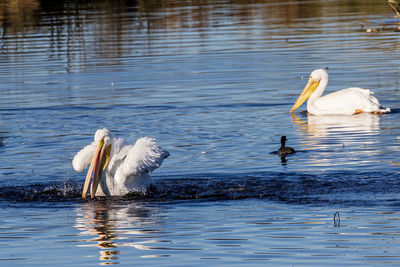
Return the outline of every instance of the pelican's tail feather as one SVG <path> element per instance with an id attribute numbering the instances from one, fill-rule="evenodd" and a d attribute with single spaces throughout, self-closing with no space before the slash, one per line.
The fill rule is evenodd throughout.
<path id="1" fill-rule="evenodd" d="M 359 109 L 369 112 L 382 114 L 383 113 L 390 113 L 390 108 L 386 108 L 381 105 L 378 99 L 374 96 L 374 92 L 368 89 L 356 88 L 349 88 L 350 90 L 353 89 L 354 91 L 358 91 L 360 95 L 365 96 L 359 98 L 361 102 L 360 101 L 361 107 L 360 105 Z"/>

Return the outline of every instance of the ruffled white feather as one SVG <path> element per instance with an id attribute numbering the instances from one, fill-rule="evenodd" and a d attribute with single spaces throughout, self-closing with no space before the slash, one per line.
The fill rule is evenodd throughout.
<path id="1" fill-rule="evenodd" d="M 157 145 L 155 138 L 145 137 L 142 138 L 138 139 L 133 147 L 129 152 L 124 162 L 121 167 L 121 171 L 127 176 L 134 176 L 150 172 L 159 167 L 162 163 L 164 158 L 170 154 Z"/>
<path id="2" fill-rule="evenodd" d="M 86 146 L 77 153 L 74 157 L 72 163 L 73 167 L 75 171 L 80 172 L 84 170 L 89 163 L 90 163 L 96 148 L 95 144 L 93 143 L 91 144 Z"/>

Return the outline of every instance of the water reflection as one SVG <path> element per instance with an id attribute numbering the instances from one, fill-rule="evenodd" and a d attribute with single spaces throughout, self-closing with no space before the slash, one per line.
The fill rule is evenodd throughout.
<path id="1" fill-rule="evenodd" d="M 361 114 L 349 116 L 337 115 L 315 116 L 307 113 L 307 122 L 304 121 L 303 118 L 296 116 L 292 116 L 292 121 L 300 127 L 298 128 L 308 135 L 317 138 L 326 137 L 330 135 L 337 134 L 345 133 L 364 134 L 375 134 L 379 132 L 380 116 L 368 113 Z"/>
<path id="2" fill-rule="evenodd" d="M 153 248 L 148 244 L 156 242 L 150 238 L 147 241 L 147 236 L 159 231 L 154 229 L 159 223 L 152 217 L 154 210 L 135 203 L 124 203 L 122 207 L 112 201 L 103 200 L 105 201 L 92 201 L 84 203 L 77 211 L 77 218 L 76 227 L 81 231 L 80 235 L 88 236 L 91 239 L 86 240 L 84 246 L 95 246 L 99 248 L 99 259 L 102 265 L 109 264 L 119 264 L 120 247 L 132 247 L 138 250 L 150 250 Z M 141 240 L 137 242 L 124 240 L 135 239 L 135 238 Z"/>
<path id="3" fill-rule="evenodd" d="M 202 51 L 215 33 L 212 29 L 216 26 L 223 28 L 227 27 L 236 33 L 233 41 L 252 41 L 254 37 L 242 28 L 248 26 L 269 29 L 268 35 L 262 38 L 288 38 L 287 34 L 281 27 L 299 28 L 299 20 L 313 18 L 336 17 L 341 14 L 362 12 L 368 14 L 374 14 L 388 12 L 385 5 L 362 1 L 341 2 L 333 1 L 282 1 L 278 4 L 276 0 L 236 1 L 182 1 L 167 0 L 155 1 L 126 1 L 122 0 L 102 1 L 78 1 L 70 0 L 58 1 L 36 0 L 8 0 L 0 2 L 0 29 L 2 38 L 1 51 L 2 56 L 8 58 L 27 53 L 43 54 L 47 60 L 56 61 L 64 65 L 66 71 L 83 70 L 91 66 L 123 64 L 125 56 L 133 56 L 166 53 L 161 45 L 167 43 L 168 47 L 173 49 L 175 54 L 181 54 L 185 48 L 189 52 L 193 52 L 193 45 L 185 43 L 188 33 L 193 40 L 203 43 L 199 50 Z M 100 63 L 99 58 L 107 60 Z M 41 38 L 41 42 L 37 42 L 37 37 Z"/>
<path id="4" fill-rule="evenodd" d="M 73 0 L 50 1 L 46 0 L 6 0 L 0 2 L 0 21 L 5 28 L 11 29 L 15 32 L 22 31 L 30 26 L 40 27 L 42 21 L 51 16 L 70 15 L 83 18 L 91 13 L 78 11 L 80 10 L 95 11 L 103 10 L 108 14 L 114 14 L 123 11 L 131 11 L 138 12 L 143 17 L 153 12 L 159 12 L 151 18 L 151 23 L 138 24 L 143 27 L 152 28 L 155 24 L 173 28 L 178 28 L 210 26 L 207 22 L 210 15 L 222 13 L 233 15 L 242 22 L 249 23 L 248 17 L 259 16 L 253 6 L 257 6 L 266 25 L 270 22 L 271 16 L 281 18 L 281 23 L 294 24 L 292 20 L 298 18 L 309 18 L 324 17 L 336 14 L 362 12 L 368 14 L 387 13 L 391 9 L 384 3 L 377 3 L 373 1 L 351 1 L 351 3 L 340 1 L 308 1 L 300 0 L 296 1 L 256 0 L 250 2 L 239 0 L 228 1 L 196 0 L 190 2 L 175 0 L 150 0 L 146 1 L 106 0 L 95 1 L 85 0 L 81 1 Z M 194 24 L 185 22 L 187 18 L 199 22 Z M 221 10 L 228 5 L 232 7 L 227 10 Z M 179 13 L 169 11 L 181 9 Z M 105 23 L 110 23 L 114 20 L 106 20 Z"/>
<path id="5" fill-rule="evenodd" d="M 24 29 L 36 26 L 39 23 L 38 18 L 38 12 L 40 9 L 40 1 L 36 0 L 6 0 L 0 2 L 0 21 L 2 25 L 3 32 L 2 36 L 5 37 L 9 31 L 13 33 L 24 31 Z"/>
<path id="6" fill-rule="evenodd" d="M 343 170 L 346 166 L 351 169 L 370 166 L 372 169 L 378 160 L 375 156 L 379 155 L 379 147 L 382 146 L 379 139 L 375 138 L 380 133 L 380 124 L 381 116 L 367 113 L 350 116 L 338 116 L 334 115 L 320 116 L 316 116 L 308 114 L 306 118 L 302 116 L 293 116 L 292 120 L 299 130 L 302 137 L 303 148 L 315 152 L 308 155 L 313 166 L 332 168 L 339 165 Z"/>

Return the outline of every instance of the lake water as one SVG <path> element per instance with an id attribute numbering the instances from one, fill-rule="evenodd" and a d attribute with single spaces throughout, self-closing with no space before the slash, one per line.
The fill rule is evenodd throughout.
<path id="1" fill-rule="evenodd" d="M 139 264 L 170 266 L 186 266 L 190 264 L 221 266 L 233 265 L 310 266 L 398 266 L 400 262 L 400 74 L 400 34 L 387 25 L 384 29 L 378 24 L 383 20 L 393 18 L 393 13 L 385 1 L 340 0 L 324 1 L 136 1 L 68 1 L 10 0 L 0 4 L 1 41 L 0 46 L 0 208 L 0 266 L 80 266 L 114 264 L 126 265 Z M 71 161 L 75 153 L 92 141 L 96 130 L 105 127 L 129 143 L 144 135 L 153 136 L 172 155 L 152 174 L 154 186 L 147 195 L 81 201 L 80 195 L 85 174 L 73 172 Z M 382 105 L 392 108 L 393 112 L 385 115 L 324 116 L 318 117 L 306 114 L 304 105 L 293 118 L 288 112 L 305 85 L 309 75 L 315 68 L 326 68 L 330 76 L 327 92 L 354 86 L 372 89 Z M 282 160 L 272 152 L 278 150 L 282 134 L 298 152 Z"/>

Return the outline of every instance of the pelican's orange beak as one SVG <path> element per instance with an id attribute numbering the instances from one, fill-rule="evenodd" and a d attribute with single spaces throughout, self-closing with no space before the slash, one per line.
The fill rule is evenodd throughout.
<path id="1" fill-rule="evenodd" d="M 317 88 L 319 84 L 319 81 L 313 81 L 311 75 L 307 84 L 298 98 L 294 104 L 290 111 L 291 114 L 307 100 Z"/>
<path id="2" fill-rule="evenodd" d="M 95 151 L 86 177 L 82 194 L 82 198 L 86 197 L 92 175 L 93 172 L 93 179 L 91 187 L 91 199 L 95 196 L 100 179 L 109 162 L 110 159 L 111 145 L 105 145 L 104 139 L 101 139 L 99 144 Z"/>

